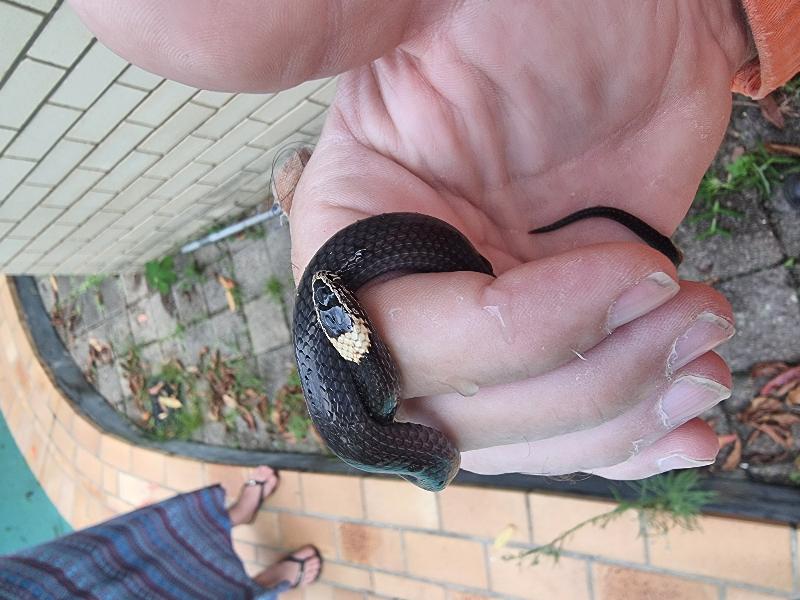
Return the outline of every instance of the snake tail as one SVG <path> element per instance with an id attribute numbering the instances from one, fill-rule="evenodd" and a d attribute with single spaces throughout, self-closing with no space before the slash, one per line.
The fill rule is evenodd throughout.
<path id="1" fill-rule="evenodd" d="M 606 218 L 621 224 L 629 229 L 650 246 L 665 255 L 676 267 L 682 263 L 683 253 L 674 244 L 670 238 L 662 234 L 643 220 L 627 212 L 617 208 L 604 206 L 596 206 L 581 210 L 571 214 L 548 225 L 531 230 L 527 233 L 534 234 L 551 232 L 562 228 L 578 221 L 589 218 Z"/>

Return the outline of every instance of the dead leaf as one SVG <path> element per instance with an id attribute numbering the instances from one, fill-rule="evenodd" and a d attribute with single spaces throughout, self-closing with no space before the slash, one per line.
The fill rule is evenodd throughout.
<path id="1" fill-rule="evenodd" d="M 501 530 L 495 538 L 493 542 L 493 548 L 497 549 L 501 549 L 506 546 L 511 539 L 517 531 L 517 527 L 513 524 L 509 524 Z"/>
<path id="2" fill-rule="evenodd" d="M 784 371 L 777 375 L 763 386 L 759 393 L 762 396 L 766 396 L 790 381 L 800 379 L 800 366 L 795 366 Z"/>
<path id="3" fill-rule="evenodd" d="M 193 365 L 188 366 L 190 367 L 186 367 L 186 371 L 191 374 L 194 375 L 199 375 L 200 371 L 198 367 Z"/>
<path id="4" fill-rule="evenodd" d="M 226 299 L 228 306 L 230 312 L 237 312 L 237 303 L 233 291 L 236 287 L 236 281 L 226 277 L 221 274 L 217 274 L 218 281 L 223 288 L 225 292 Z"/>
<path id="5" fill-rule="evenodd" d="M 143 325 L 148 322 L 149 318 L 147 314 L 143 313 L 139 313 L 141 314 L 137 315 L 136 319 L 139 324 Z"/>
<path id="6" fill-rule="evenodd" d="M 165 384 L 164 382 L 158 382 L 158 383 L 154 385 L 148 389 L 148 393 L 151 395 L 156 395 L 160 393 Z"/>
<path id="7" fill-rule="evenodd" d="M 177 398 L 173 396 L 158 396 L 158 402 L 162 409 L 170 408 L 173 409 L 178 409 L 182 407 L 182 402 Z"/>
<path id="8" fill-rule="evenodd" d="M 796 156 L 800 156 L 800 146 L 788 144 L 776 143 L 764 143 L 764 148 L 769 152 L 775 154 L 789 155 Z"/>
<path id="9" fill-rule="evenodd" d="M 742 453 L 742 444 L 738 434 L 732 434 L 734 439 L 733 440 L 734 446 L 731 452 L 726 459 L 721 468 L 722 471 L 732 471 L 738 468 L 741 461 Z"/>
<path id="10" fill-rule="evenodd" d="M 757 101 L 761 111 L 762 115 L 766 120 L 779 129 L 783 129 L 785 125 L 784 117 L 772 93 L 764 98 Z"/>
<path id="11" fill-rule="evenodd" d="M 239 413 L 247 423 L 248 427 L 251 431 L 256 431 L 256 424 L 254 419 L 251 413 L 245 409 L 239 406 Z"/>
<path id="12" fill-rule="evenodd" d="M 57 281 L 54 275 L 50 275 L 49 277 L 49 281 L 51 285 L 51 287 L 56 295 L 58 295 L 59 291 Z"/>
<path id="13" fill-rule="evenodd" d="M 736 145 L 733 149 L 731 153 L 730 160 L 732 162 L 736 160 L 742 156 L 745 152 L 745 148 L 740 145 Z"/>
<path id="14" fill-rule="evenodd" d="M 168 414 L 169 413 L 164 412 L 160 412 L 157 418 L 160 420 L 163 420 L 167 418 Z"/>
<path id="15" fill-rule="evenodd" d="M 778 390 L 774 392 L 774 395 L 781 398 L 785 397 L 789 392 L 800 384 L 800 381 L 796 380 L 795 381 L 791 381 L 781 386 Z"/>
<path id="16" fill-rule="evenodd" d="M 786 402 L 790 405 L 795 406 L 800 406 L 800 387 L 797 387 L 788 393 L 786 398 Z"/>
<path id="17" fill-rule="evenodd" d="M 738 439 L 738 434 L 730 434 L 718 436 L 718 444 L 720 449 L 724 448 L 724 447 Z"/>
<path id="18" fill-rule="evenodd" d="M 782 413 L 778 414 L 769 415 L 765 420 L 768 422 L 776 424 L 786 429 L 790 428 L 793 424 L 800 423 L 800 416 L 794 414 L 786 413 Z"/>
<path id="19" fill-rule="evenodd" d="M 753 378 L 766 377 L 773 377 L 789 368 L 786 363 L 777 361 L 772 361 L 770 362 L 762 362 L 754 365 L 751 370 L 751 375 Z"/>
<path id="20" fill-rule="evenodd" d="M 226 393 L 222 394 L 222 399 L 225 404 L 226 407 L 231 408 L 235 408 L 239 405 L 238 404 L 234 398 L 230 395 Z"/>
<path id="21" fill-rule="evenodd" d="M 767 425 L 753 424 L 754 427 L 765 434 L 778 444 L 783 447 L 787 449 L 791 447 L 791 442 L 786 440 L 774 427 Z"/>

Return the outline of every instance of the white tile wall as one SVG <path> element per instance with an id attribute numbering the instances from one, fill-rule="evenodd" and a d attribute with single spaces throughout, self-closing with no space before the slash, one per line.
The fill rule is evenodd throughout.
<path id="1" fill-rule="evenodd" d="M 8 4 L 0 4 L 0 79 L 5 75 L 30 39 L 42 20 L 42 16 L 21 8 Z"/>
<path id="2" fill-rule="evenodd" d="M 63 69 L 39 63 L 29 59 L 25 59 L 15 69 L 6 83 L 0 89 L 0 125 L 13 128 L 18 128 L 22 126 L 30 115 L 34 113 L 39 105 L 51 91 L 53 87 L 65 73 Z"/>
<path id="3" fill-rule="evenodd" d="M 163 124 L 153 131 L 152 135 L 143 142 L 140 147 L 144 150 L 164 154 L 173 148 L 182 139 L 187 136 L 214 113 L 213 109 L 191 103 L 187 103 L 179 109 Z"/>
<path id="4" fill-rule="evenodd" d="M 83 162 L 84 167 L 109 171 L 115 164 L 121 160 L 131 151 L 146 137 L 151 133 L 151 129 L 141 125 L 123 122 L 101 143 L 94 150 Z"/>
<path id="5" fill-rule="evenodd" d="M 131 64 L 118 79 L 119 82 L 145 90 L 152 90 L 165 80 L 161 77 L 143 70 Z"/>
<path id="6" fill-rule="evenodd" d="M 27 239 L 35 237 L 47 227 L 61 213 L 61 209 L 50 208 L 42 206 L 37 206 L 21 220 L 17 226 L 8 234 L 13 237 Z"/>
<path id="7" fill-rule="evenodd" d="M 82 169 L 79 168 L 74 170 L 65 178 L 59 184 L 50 195 L 45 198 L 43 204 L 54 207 L 67 207 L 71 205 L 95 184 L 103 175 L 101 172 Z M 70 143 L 62 141 L 61 144 Z"/>
<path id="8" fill-rule="evenodd" d="M 16 0 L 17 3 L 22 5 L 27 6 L 36 10 L 44 12 L 49 12 L 55 5 L 57 0 Z"/>
<path id="9" fill-rule="evenodd" d="M 269 95 L 241 94 L 235 97 L 226 104 L 210 119 L 193 133 L 197 136 L 218 140 L 272 97 Z"/>
<path id="10" fill-rule="evenodd" d="M 195 89 L 173 81 L 164 81 L 150 95 L 129 117 L 130 121 L 156 127 L 160 125 L 173 113 L 182 106 L 198 91 Z"/>
<path id="11" fill-rule="evenodd" d="M 70 108 L 45 104 L 35 115 L 6 151 L 5 155 L 21 158 L 28 158 L 34 160 L 40 160 L 80 115 L 80 111 Z"/>
<path id="12" fill-rule="evenodd" d="M 59 273 L 107 272 L 111 269 L 128 269 L 173 250 L 218 219 L 234 217 L 267 198 L 273 157 L 289 142 L 315 140 L 324 122 L 324 111 L 334 95 L 335 83 L 329 80 L 312 81 L 277 94 L 236 94 L 198 89 L 164 79 L 129 64 L 95 41 L 66 3 L 52 0 L 0 0 L 0 70 L 10 70 L 0 90 L 0 272 Z"/>
<path id="13" fill-rule="evenodd" d="M 99 43 L 95 43 L 58 88 L 52 97 L 52 101 L 78 108 L 87 109 L 111 83 L 128 63 Z"/>
<path id="14" fill-rule="evenodd" d="M 65 2 L 55 13 L 28 52 L 29 56 L 45 61 L 67 67 L 73 64 L 78 57 L 89 44 L 94 37 L 78 18 L 74 11 Z"/>
<path id="15" fill-rule="evenodd" d="M 10 142 L 13 137 L 17 134 L 17 131 L 13 129 L 0 127 L 0 153 L 4 150 Z"/>
<path id="16" fill-rule="evenodd" d="M 140 103 L 147 93 L 142 90 L 134 89 L 123 85 L 113 84 L 93 105 L 68 132 L 68 138 L 97 143 L 106 136 Z"/>
<path id="17" fill-rule="evenodd" d="M 55 185 L 59 182 L 78 165 L 85 155 L 92 151 L 93 145 L 61 139 L 43 160 L 39 161 L 36 167 L 28 177 L 26 181 L 40 185 Z"/>
<path id="18" fill-rule="evenodd" d="M 0 206 L 0 219 L 10 221 L 17 222 L 23 218 L 28 212 L 38 205 L 41 200 L 47 195 L 50 190 L 49 188 L 33 186 L 25 184 L 22 184 L 9 196 L 5 200 Z"/>
<path id="19" fill-rule="evenodd" d="M 157 155 L 141 152 L 134 150 L 115 166 L 113 170 L 99 181 L 96 188 L 105 191 L 120 192 L 124 190 L 152 165 L 161 158 Z"/>
<path id="20" fill-rule="evenodd" d="M 35 167 L 36 163 L 32 161 L 10 158 L 4 158 L 0 163 L 0 198 L 6 197 L 24 178 L 31 170 Z"/>

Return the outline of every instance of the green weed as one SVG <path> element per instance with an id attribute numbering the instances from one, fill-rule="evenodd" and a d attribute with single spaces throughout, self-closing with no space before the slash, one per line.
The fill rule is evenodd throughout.
<path id="1" fill-rule="evenodd" d="M 623 499 L 615 488 L 610 488 L 618 504 L 614 509 L 583 521 L 565 531 L 548 543 L 533 549 L 525 550 L 513 555 L 503 556 L 507 560 L 519 560 L 530 558 L 532 564 L 538 564 L 543 556 L 549 556 L 557 562 L 563 550 L 565 542 L 580 529 L 589 526 L 598 526 L 602 528 L 629 511 L 635 511 L 641 516 L 642 532 L 655 535 L 664 534 L 676 526 L 690 530 L 697 528 L 697 519 L 703 507 L 715 499 L 717 493 L 698 489 L 699 477 L 695 470 L 672 471 L 672 472 L 629 484 L 637 493 L 637 497 L 632 500 Z"/>
<path id="2" fill-rule="evenodd" d="M 701 209 L 700 213 L 689 219 L 689 223 L 707 222 L 706 229 L 698 234 L 698 239 L 703 239 L 716 235 L 730 236 L 731 232 L 720 224 L 724 217 L 741 218 L 744 214 L 723 206 L 722 202 L 727 194 L 737 192 L 756 191 L 760 199 L 765 200 L 771 195 L 774 186 L 781 181 L 786 174 L 800 171 L 800 161 L 796 158 L 771 154 L 766 151 L 763 146 L 759 146 L 755 151 L 744 153 L 725 167 L 726 173 L 724 180 L 710 171 L 705 174 L 699 186 L 695 201 Z"/>
<path id="3" fill-rule="evenodd" d="M 278 304 L 283 304 L 283 296 L 285 289 L 283 282 L 278 278 L 272 275 L 265 283 L 264 290 L 266 295 Z"/>
<path id="4" fill-rule="evenodd" d="M 147 282 L 151 288 L 157 290 L 163 295 L 169 294 L 171 288 L 176 282 L 178 278 L 174 268 L 174 260 L 172 256 L 168 256 L 158 261 L 150 261 L 145 264 L 145 275 Z"/>

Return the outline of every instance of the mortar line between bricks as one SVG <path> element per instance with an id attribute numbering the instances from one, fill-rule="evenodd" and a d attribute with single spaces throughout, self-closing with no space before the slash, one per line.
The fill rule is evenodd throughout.
<path id="1" fill-rule="evenodd" d="M 13 0 L 0 0 L 0 3 L 9 5 L 36 14 L 40 16 L 45 16 L 49 14 L 47 11 L 43 11 L 30 6 L 18 3 Z M 57 7 L 56 4 L 50 12 L 54 12 Z M 60 5 L 62 1 L 58 1 L 58 5 Z"/>
<path id="2" fill-rule="evenodd" d="M 585 560 L 586 578 L 586 585 L 590 600 L 594 600 L 595 596 L 594 592 L 593 577 L 593 568 L 594 562 L 592 558 Z"/>
<path id="3" fill-rule="evenodd" d="M 731 585 L 757 592 L 786 595 L 792 591 L 773 588 L 711 576 L 687 572 L 636 562 L 617 559 L 600 555 L 593 555 L 565 549 L 561 554 L 568 557 L 583 560 L 592 560 L 599 564 L 625 567 L 631 569 L 681 578 L 713 585 Z M 393 530 L 436 535 L 487 544 L 491 542 L 490 539 L 458 533 L 396 525 L 368 520 L 359 520 L 335 515 L 307 512 L 302 512 L 290 509 L 272 508 L 266 509 L 275 512 L 283 512 L 296 515 L 322 519 L 328 521 L 366 525 Z M 541 545 L 511 542 L 505 548 L 524 550 L 538 547 Z M 351 563 L 356 567 L 358 563 Z"/>
<path id="4" fill-rule="evenodd" d="M 787 259 L 791 256 L 788 252 L 788 250 L 779 227 L 777 227 L 776 220 L 773 213 L 767 206 L 767 200 L 759 197 L 759 204 L 766 217 L 767 224 L 775 237 L 782 252 L 783 256 L 781 264 L 783 265 Z M 792 269 L 787 269 L 790 280 L 796 294 L 800 289 L 800 283 L 795 276 Z"/>
<path id="5" fill-rule="evenodd" d="M 796 525 L 792 525 L 791 528 L 790 538 L 791 556 L 793 571 L 793 592 L 800 592 L 800 556 L 798 550 L 798 533 Z"/>
<path id="6" fill-rule="evenodd" d="M 726 600 L 727 596 L 726 586 L 721 586 L 718 590 L 718 600 Z"/>

